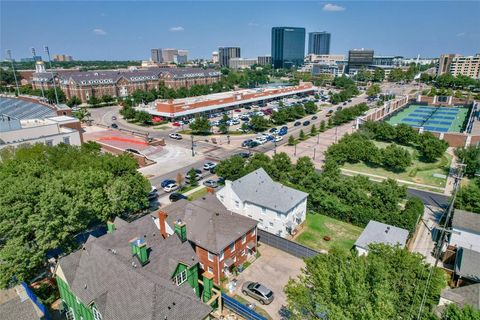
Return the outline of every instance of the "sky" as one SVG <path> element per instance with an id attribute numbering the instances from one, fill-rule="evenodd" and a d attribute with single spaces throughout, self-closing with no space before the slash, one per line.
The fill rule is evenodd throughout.
<path id="1" fill-rule="evenodd" d="M 0 56 L 4 58 L 6 49 L 12 50 L 13 59 L 32 56 L 29 48 L 33 47 L 44 56 L 42 47 L 48 44 L 51 54 L 70 54 L 77 60 L 149 60 L 151 48 L 177 48 L 189 50 L 189 58 L 210 58 L 212 51 L 217 51 L 219 46 L 241 46 L 241 56 L 246 58 L 270 54 L 271 38 L 271 28 L 275 26 L 305 27 L 307 32 L 326 31 L 331 32 L 331 54 L 345 54 L 352 48 L 373 48 L 376 55 L 399 55 L 407 57 L 437 57 L 443 53 L 454 53 L 470 55 L 480 52 L 480 1 L 349 1 L 345 2 L 329 1 L 125 1 L 0 1 Z"/>

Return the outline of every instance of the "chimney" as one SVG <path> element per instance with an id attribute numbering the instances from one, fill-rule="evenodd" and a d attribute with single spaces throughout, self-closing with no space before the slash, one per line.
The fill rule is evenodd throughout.
<path id="1" fill-rule="evenodd" d="M 111 221 L 107 221 L 107 233 L 113 233 L 116 229 L 114 223 Z"/>
<path id="2" fill-rule="evenodd" d="M 177 219 L 179 220 L 175 221 L 174 228 L 175 233 L 176 233 L 182 242 L 184 242 L 187 240 L 186 231 L 186 225 L 181 219 Z"/>
<path id="3" fill-rule="evenodd" d="M 144 239 L 142 238 L 138 238 L 138 237 L 129 241 L 131 248 L 132 256 L 136 256 L 142 266 L 146 265 L 149 261 L 148 260 L 148 253 L 146 243 Z"/>
<path id="4" fill-rule="evenodd" d="M 159 222 L 159 226 L 160 232 L 162 236 L 164 239 L 168 237 L 168 235 L 166 229 L 166 219 L 168 216 L 164 211 L 160 211 L 158 212 Z"/>

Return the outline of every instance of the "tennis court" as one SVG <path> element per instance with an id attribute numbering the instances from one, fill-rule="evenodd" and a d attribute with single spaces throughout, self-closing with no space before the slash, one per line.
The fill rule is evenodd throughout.
<path id="1" fill-rule="evenodd" d="M 449 132 L 461 132 L 466 118 L 468 114 L 468 107 L 459 106 L 451 107 L 439 107 L 423 105 L 410 105 L 403 109 L 386 120 L 387 123 L 394 125 L 401 123 L 407 124 L 413 127 L 423 127 L 426 131 Z"/>

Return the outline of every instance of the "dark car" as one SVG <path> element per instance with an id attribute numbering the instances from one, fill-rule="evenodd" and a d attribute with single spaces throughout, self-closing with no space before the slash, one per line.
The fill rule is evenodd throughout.
<path id="1" fill-rule="evenodd" d="M 311 119 L 311 120 L 315 120 L 319 118 L 317 116 L 313 116 Z"/>
<path id="2" fill-rule="evenodd" d="M 344 102 L 343 105 L 347 105 L 347 102 Z"/>
<path id="3" fill-rule="evenodd" d="M 163 188 L 169 185 L 170 184 L 176 183 L 176 181 L 171 179 L 165 179 L 167 180 L 163 180 L 161 183 L 161 187 Z"/>
<path id="4" fill-rule="evenodd" d="M 310 121 L 306 120 L 308 121 L 304 121 L 303 124 L 303 126 L 308 126 L 310 123 Z"/>
<path id="5" fill-rule="evenodd" d="M 249 139 L 242 142 L 242 147 L 248 147 L 251 142 L 254 140 L 251 139 Z"/>
<path id="6" fill-rule="evenodd" d="M 261 144 L 257 141 L 253 140 L 251 141 L 247 144 L 248 149 L 249 148 L 253 148 L 258 146 L 259 145 Z"/>
<path id="7" fill-rule="evenodd" d="M 218 183 L 216 181 L 209 179 L 211 180 L 207 180 L 203 182 L 203 185 L 207 187 L 216 188 L 218 187 Z"/>
<path id="8" fill-rule="evenodd" d="M 118 125 L 116 123 L 112 123 L 111 126 L 111 128 L 118 128 Z"/>
<path id="9" fill-rule="evenodd" d="M 300 126 L 301 124 L 302 123 L 298 121 L 294 123 L 294 126 Z"/>
<path id="10" fill-rule="evenodd" d="M 339 111 L 343 109 L 343 107 L 339 106 L 339 108 L 338 106 L 336 110 Z"/>
<path id="11" fill-rule="evenodd" d="M 242 289 L 242 293 L 247 296 L 249 296 L 259 301 L 261 305 L 270 304 L 274 299 L 274 295 L 272 291 L 260 283 L 247 281 L 243 284 Z"/>
<path id="12" fill-rule="evenodd" d="M 250 106 L 245 106 L 244 109 L 250 110 L 253 108 Z"/>
<path id="13" fill-rule="evenodd" d="M 250 156 L 250 154 L 245 152 L 242 152 L 235 154 L 243 158 L 249 158 Z"/>
<path id="14" fill-rule="evenodd" d="M 140 152 L 137 150 L 129 148 L 125 149 L 125 151 L 133 153 L 140 155 Z"/>
<path id="15" fill-rule="evenodd" d="M 187 200 L 188 198 L 188 197 L 180 193 L 172 193 L 169 195 L 169 199 L 171 202 L 175 202 L 179 200 L 183 199 Z"/>
<path id="16" fill-rule="evenodd" d="M 268 131 L 271 133 L 273 133 L 277 132 L 277 128 L 272 128 Z"/>

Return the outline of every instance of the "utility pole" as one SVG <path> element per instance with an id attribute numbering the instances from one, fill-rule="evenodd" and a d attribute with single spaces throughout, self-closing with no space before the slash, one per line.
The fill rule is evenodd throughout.
<path id="1" fill-rule="evenodd" d="M 320 131 L 317 135 L 317 146 L 319 143 L 319 139 Z"/>
<path id="2" fill-rule="evenodd" d="M 16 75 L 14 64 L 11 54 L 11 50 L 7 50 L 6 52 L 9 60 L 10 60 L 12 67 L 12 69 L 16 86 L 17 93 L 18 97 L 20 95 L 18 81 Z"/>
<path id="3" fill-rule="evenodd" d="M 276 155 L 277 142 L 274 140 L 274 155 Z"/>
<path id="4" fill-rule="evenodd" d="M 191 135 L 191 145 L 192 157 L 196 156 L 195 155 L 194 150 L 194 137 L 195 136 Z"/>
<path id="5" fill-rule="evenodd" d="M 316 154 L 316 148 L 314 148 L 313 160 L 315 160 Z"/>
<path id="6" fill-rule="evenodd" d="M 56 83 L 55 78 L 53 72 L 52 65 L 50 57 L 50 54 L 48 46 L 44 46 L 44 50 L 47 55 L 49 63 L 50 71 L 51 73 L 54 90 L 56 102 L 57 106 L 59 103 L 58 94 L 56 88 Z"/>

